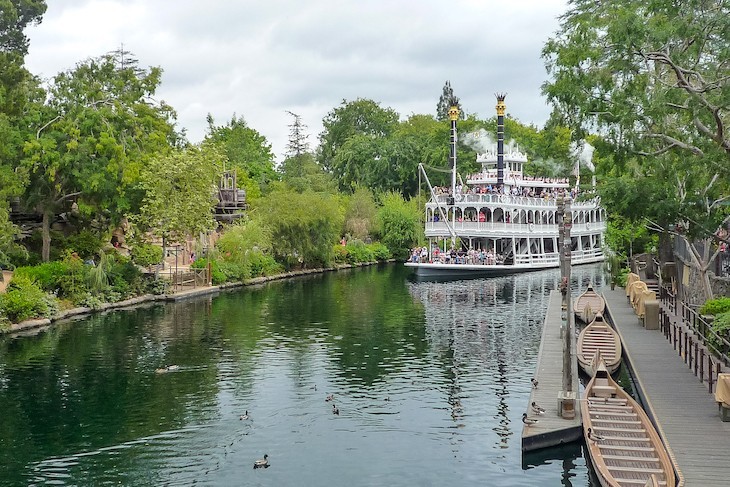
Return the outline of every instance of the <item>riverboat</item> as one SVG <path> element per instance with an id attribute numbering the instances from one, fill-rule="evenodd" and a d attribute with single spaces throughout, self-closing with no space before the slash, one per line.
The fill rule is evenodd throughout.
<path id="1" fill-rule="evenodd" d="M 456 154 L 458 108 L 452 107 L 449 113 L 451 128 L 450 164 L 451 188 L 433 187 L 422 164 L 418 166 L 430 190 L 430 198 L 425 207 L 425 235 L 429 241 L 425 251 L 415 251 L 405 265 L 415 269 L 417 275 L 423 277 L 462 277 L 500 275 L 560 267 L 559 226 L 563 225 L 570 238 L 570 257 L 572 265 L 599 262 L 604 259 L 603 251 L 606 216 L 598 197 L 582 194 L 566 179 L 530 176 L 523 172 L 528 156 L 515 145 L 504 148 L 504 95 L 497 95 L 498 134 L 496 147 L 477 155 L 477 162 L 481 163 L 481 171 L 468 177 L 465 184 L 457 184 L 457 179 Z M 563 203 L 572 213 L 572 219 L 564 220 L 561 210 Z"/>

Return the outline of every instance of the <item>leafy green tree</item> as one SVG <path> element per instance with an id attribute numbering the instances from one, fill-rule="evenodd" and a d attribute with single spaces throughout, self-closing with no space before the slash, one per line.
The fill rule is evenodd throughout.
<path id="1" fill-rule="evenodd" d="M 286 158 L 282 163 L 279 169 L 283 182 L 292 189 L 300 193 L 308 191 L 319 192 L 333 194 L 337 194 L 337 184 L 331 174 L 326 172 L 315 160 L 314 154 L 310 153 L 303 153 L 298 156 L 290 157 Z"/>
<path id="2" fill-rule="evenodd" d="M 140 172 L 152 158 L 167 153 L 171 146 L 179 145 L 180 139 L 173 126 L 175 114 L 171 107 L 152 98 L 161 80 L 161 68 L 140 69 L 135 59 L 126 51 L 120 50 L 80 63 L 75 69 L 57 75 L 49 89 L 48 102 L 36 106 L 32 114 L 33 137 L 25 143 L 25 158 L 23 163 L 31 178 L 24 201 L 43 215 L 42 233 L 43 239 L 42 259 L 47 262 L 50 252 L 50 224 L 54 215 L 68 209 L 74 200 L 81 216 L 107 225 L 117 221 L 121 216 L 138 208 L 141 194 L 137 185 Z"/>
<path id="3" fill-rule="evenodd" d="M 449 121 L 448 111 L 452 106 L 456 106 L 460 111 L 459 118 L 463 120 L 467 117 L 461 106 L 459 98 L 455 96 L 449 80 L 447 80 L 442 90 L 442 93 L 437 104 L 436 111 L 436 118 L 440 121 Z"/>
<path id="4" fill-rule="evenodd" d="M 386 245 L 393 255 L 402 258 L 406 258 L 411 248 L 423 239 L 423 231 L 420 219 L 421 209 L 416 206 L 416 200 L 407 201 L 399 194 L 392 191 L 381 196 L 381 205 L 377 214 L 378 227 L 381 242 Z"/>
<path id="5" fill-rule="evenodd" d="M 21 255 L 25 253 L 25 249 L 22 245 L 18 244 L 17 239 L 20 233 L 18 228 L 9 221 L 7 210 L 0 205 L 0 269 L 9 268 L 13 265 L 13 256 L 17 255 Z M 2 280 L 2 272 L 0 272 L 0 280 Z"/>
<path id="6" fill-rule="evenodd" d="M 345 222 L 345 233 L 349 234 L 353 237 L 364 241 L 368 236 L 372 234 L 376 223 L 377 205 L 372 191 L 365 187 L 359 187 L 346 199 Z"/>
<path id="7" fill-rule="evenodd" d="M 19 167 L 22 156 L 23 140 L 28 136 L 24 118 L 28 102 L 37 92 L 38 81 L 34 79 L 24 66 L 24 58 L 28 50 L 28 40 L 24 33 L 26 27 L 40 23 L 46 8 L 46 1 L 30 0 L 0 0 L 0 266 L 9 266 L 12 255 L 22 254 L 22 248 L 15 241 L 19 230 L 9 221 L 8 198 L 21 195 L 26 182 L 24 171 Z"/>
<path id="8" fill-rule="evenodd" d="M 180 241 L 189 236 L 214 230 L 215 224 L 212 209 L 222 157 L 212 146 L 203 145 L 203 148 L 191 147 L 152 159 L 140 174 L 141 184 L 145 194 L 139 215 L 134 218 L 135 222 L 145 230 L 149 230 L 163 238 L 163 256 L 166 245 L 169 241 Z"/>
<path id="9" fill-rule="evenodd" d="M 228 160 L 227 169 L 237 169 L 238 187 L 246 189 L 248 201 L 254 200 L 264 193 L 271 182 L 279 179 L 274 169 L 274 156 L 271 150 L 271 145 L 263 135 L 248 126 L 243 117 L 237 118 L 235 114 L 225 126 L 216 126 L 213 117 L 209 114 L 207 119 L 208 123 L 208 133 L 205 138 L 205 142 L 211 142 L 219 147 Z"/>
<path id="10" fill-rule="evenodd" d="M 358 98 L 354 101 L 349 102 L 345 99 L 340 106 L 330 111 L 323 119 L 324 130 L 319 137 L 320 142 L 318 160 L 325 169 L 332 172 L 338 181 L 342 174 L 342 169 L 338 164 L 336 157 L 338 152 L 351 137 L 358 135 L 379 139 L 386 138 L 397 126 L 399 117 L 396 111 L 389 108 L 382 108 L 379 103 L 369 99 Z M 340 187 L 347 187 L 341 181 Z"/>
<path id="11" fill-rule="evenodd" d="M 646 178 L 655 181 L 641 191 L 651 200 L 659 202 L 662 195 L 674 201 L 663 204 L 674 211 L 670 214 L 648 213 L 652 228 L 663 233 L 680 226 L 684 232 L 672 232 L 679 238 L 686 240 L 692 253 L 690 263 L 702 276 L 706 298 L 712 297 L 706 270 L 713 255 L 699 250 L 713 248 L 712 237 L 715 229 L 728 222 L 727 198 L 730 193 L 730 183 L 725 175 L 730 157 L 730 139 L 726 125 L 730 119 L 730 68 L 727 63 L 730 16 L 725 2 L 694 0 L 679 2 L 645 2 L 637 0 L 622 0 L 598 3 L 587 0 L 573 0 L 556 36 L 548 41 L 543 51 L 552 80 L 544 84 L 543 91 L 559 110 L 561 118 L 580 138 L 588 129 L 597 130 L 606 141 L 614 146 L 614 163 L 620 166 L 638 161 Z M 654 195 L 647 194 L 650 188 L 658 192 Z M 692 246 L 699 239 L 704 245 Z"/>
<path id="12" fill-rule="evenodd" d="M 272 251 L 275 258 L 287 268 L 306 268 L 328 266 L 333 258 L 332 247 L 338 241 L 343 222 L 343 216 L 337 196 L 311 192 L 297 193 L 290 190 L 277 190 L 272 192 L 266 202 L 257 206 L 254 211 L 256 216 L 270 228 L 271 232 Z"/>
<path id="13" fill-rule="evenodd" d="M 29 42 L 24 33 L 25 28 L 29 25 L 34 25 L 40 23 L 47 7 L 45 1 L 41 0 L 2 0 L 0 3 L 0 52 L 7 53 L 16 53 L 22 56 L 26 56 Z"/>

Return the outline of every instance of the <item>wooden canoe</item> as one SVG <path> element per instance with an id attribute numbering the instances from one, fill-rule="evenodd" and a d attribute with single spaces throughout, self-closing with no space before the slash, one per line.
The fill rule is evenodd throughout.
<path id="1" fill-rule="evenodd" d="M 602 295 L 595 292 L 590 285 L 585 292 L 578 296 L 573 306 L 576 317 L 586 324 L 590 323 L 598 313 L 603 314 L 605 310 L 605 301 Z"/>
<path id="2" fill-rule="evenodd" d="M 609 373 L 613 373 L 617 370 L 621 363 L 622 355 L 622 346 L 619 335 L 608 323 L 604 321 L 602 314 L 598 314 L 593 321 L 580 332 L 577 344 L 577 355 L 578 363 L 587 375 L 592 377 L 594 374 L 593 364 L 596 351 L 600 351 L 601 357 L 604 361 Z"/>
<path id="3" fill-rule="evenodd" d="M 605 366 L 598 352 L 596 373 L 586 387 L 581 404 L 584 432 L 589 453 L 596 473 L 603 487 L 620 487 L 653 485 L 667 487 L 675 487 L 675 475 L 673 465 L 659 436 L 643 409 L 612 379 Z"/>

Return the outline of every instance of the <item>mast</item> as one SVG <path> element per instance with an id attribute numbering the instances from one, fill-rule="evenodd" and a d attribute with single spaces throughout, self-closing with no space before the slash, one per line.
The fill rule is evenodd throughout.
<path id="1" fill-rule="evenodd" d="M 452 171 L 452 183 L 451 187 L 452 193 L 452 197 L 456 197 L 456 192 L 457 170 L 456 166 L 457 158 L 457 128 L 456 123 L 459 117 L 460 112 L 457 106 L 453 105 L 449 108 L 448 114 L 451 126 L 450 137 L 450 149 L 449 160 Z"/>
<path id="2" fill-rule="evenodd" d="M 451 126 L 450 141 L 450 153 L 449 157 L 452 170 L 451 203 L 453 206 L 456 196 L 457 167 L 456 169 L 457 157 L 457 128 L 456 123 L 459 117 L 460 112 L 457 106 L 453 105 L 449 109 L 448 114 Z M 456 246 L 456 236 L 454 232 L 451 233 L 452 247 Z M 452 213 L 452 217 L 455 222 L 456 214 L 455 209 Z"/>
<path id="3" fill-rule="evenodd" d="M 497 115 L 497 185 L 501 191 L 504 182 L 504 118 L 506 106 L 504 102 L 507 93 L 496 93 L 497 103 L 496 107 Z"/>

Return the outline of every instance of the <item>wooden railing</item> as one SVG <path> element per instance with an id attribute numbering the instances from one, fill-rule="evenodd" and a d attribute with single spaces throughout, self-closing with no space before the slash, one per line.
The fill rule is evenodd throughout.
<path id="1" fill-rule="evenodd" d="M 695 310 L 680 301 L 669 289 L 662 287 L 660 291 L 660 328 L 665 337 L 669 340 L 675 350 L 688 366 L 701 381 L 708 384 L 709 392 L 713 392 L 719 374 L 726 368 L 730 368 L 730 342 L 715 332 L 707 321 Z"/>
<path id="2" fill-rule="evenodd" d="M 180 291 L 189 288 L 204 287 L 209 285 L 208 269 L 204 268 L 200 269 L 194 268 L 183 270 L 176 270 L 171 267 L 169 274 L 171 285 L 174 292 Z"/>

